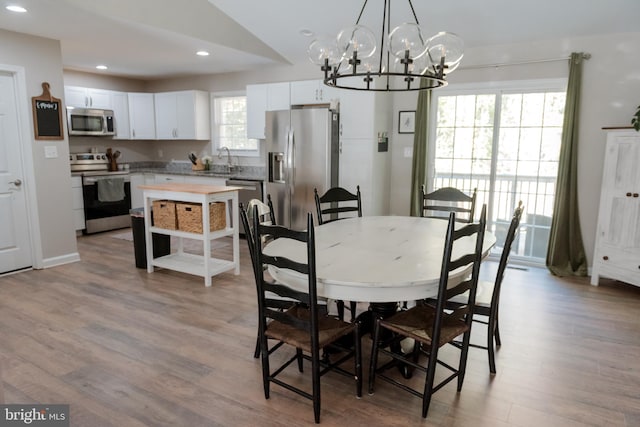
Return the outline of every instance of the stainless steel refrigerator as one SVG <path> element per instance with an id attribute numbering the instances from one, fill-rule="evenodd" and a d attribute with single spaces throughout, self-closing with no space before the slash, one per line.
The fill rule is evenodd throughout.
<path id="1" fill-rule="evenodd" d="M 305 229 L 307 212 L 313 212 L 315 225 L 317 222 L 313 188 L 317 188 L 320 195 L 330 188 L 338 185 L 339 131 L 339 116 L 337 112 L 325 107 L 295 107 L 290 110 L 266 112 L 266 159 L 267 169 L 266 192 L 271 195 L 277 220 L 280 225 L 300 230 Z"/>

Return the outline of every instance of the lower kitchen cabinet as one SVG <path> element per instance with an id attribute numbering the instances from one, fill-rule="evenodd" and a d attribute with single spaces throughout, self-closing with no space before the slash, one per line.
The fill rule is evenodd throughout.
<path id="1" fill-rule="evenodd" d="M 72 188 L 72 212 L 75 231 L 79 231 L 84 230 L 86 226 L 85 224 L 84 209 L 83 191 L 82 184 L 82 177 L 79 176 L 75 177 L 75 176 L 71 178 Z"/>
<path id="2" fill-rule="evenodd" d="M 136 174 L 131 174 L 130 180 L 131 198 L 131 208 L 140 208 L 144 206 L 143 190 L 139 188 L 142 185 L 146 185 L 155 184 L 155 178 L 154 174 L 142 174 L 138 173 Z"/>

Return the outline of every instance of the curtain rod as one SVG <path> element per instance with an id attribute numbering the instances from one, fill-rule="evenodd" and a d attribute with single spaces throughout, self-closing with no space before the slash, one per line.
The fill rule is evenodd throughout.
<path id="1" fill-rule="evenodd" d="M 569 57 L 564 57 L 562 58 L 544 59 L 524 61 L 504 63 L 497 63 L 491 64 L 477 65 L 466 67 L 461 67 L 458 69 L 463 70 L 479 69 L 488 68 L 494 68 L 507 66 L 522 65 L 531 64 L 552 62 L 565 61 L 571 58 Z M 583 53 L 582 56 L 583 59 L 588 60 L 592 57 L 590 53 Z"/>

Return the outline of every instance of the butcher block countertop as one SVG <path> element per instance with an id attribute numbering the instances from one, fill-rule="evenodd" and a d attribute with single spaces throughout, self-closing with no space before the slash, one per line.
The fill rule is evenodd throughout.
<path id="1" fill-rule="evenodd" d="M 202 184 L 174 183 L 168 183 L 166 184 L 144 185 L 139 186 L 140 189 L 145 190 L 165 191 L 174 192 L 178 192 L 198 194 L 213 194 L 234 191 L 239 191 L 242 187 L 230 186 L 218 186 Z"/>

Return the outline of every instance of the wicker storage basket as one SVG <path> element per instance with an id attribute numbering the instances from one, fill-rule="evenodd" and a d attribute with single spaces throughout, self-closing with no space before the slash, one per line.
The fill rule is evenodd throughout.
<path id="1" fill-rule="evenodd" d="M 177 230 L 176 202 L 165 200 L 154 200 L 152 212 L 153 223 L 155 227 L 166 229 Z"/>
<path id="2" fill-rule="evenodd" d="M 202 205 L 197 203 L 190 203 L 178 202 L 176 206 L 178 230 L 182 231 L 203 234 L 202 215 Z M 226 226 L 226 204 L 223 202 L 216 202 L 210 204 L 210 231 L 223 230 Z"/>

